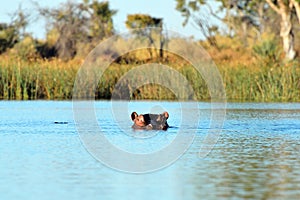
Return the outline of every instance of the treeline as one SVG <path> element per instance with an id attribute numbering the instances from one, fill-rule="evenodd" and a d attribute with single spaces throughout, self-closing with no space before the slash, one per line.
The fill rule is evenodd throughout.
<path id="1" fill-rule="evenodd" d="M 183 26 L 190 20 L 192 20 L 207 39 L 212 45 L 218 45 L 215 37 L 216 33 L 219 33 L 219 27 L 214 26 L 208 21 L 211 19 L 217 19 L 227 27 L 226 34 L 231 36 L 235 36 L 242 40 L 244 46 L 249 46 L 249 41 L 253 42 L 260 41 L 265 34 L 274 34 L 277 38 L 281 38 L 282 47 L 286 60 L 294 60 L 297 55 L 295 49 L 295 43 L 299 49 L 300 40 L 299 42 L 300 15 L 300 0 L 240 0 L 236 1 L 230 0 L 215 0 L 213 4 L 211 0 L 176 0 L 177 4 L 176 9 L 183 14 L 182 15 L 185 19 Z M 201 13 L 201 10 L 206 9 L 206 14 Z M 214 9 L 217 3 L 218 5 L 218 10 Z M 220 18 L 220 12 L 224 15 Z"/>
<path id="2" fill-rule="evenodd" d="M 69 1 L 56 8 L 46 8 L 42 7 L 37 3 L 33 3 L 39 15 L 34 18 L 41 18 L 45 19 L 47 23 L 45 40 L 41 40 L 34 38 L 27 30 L 28 25 L 33 22 L 29 20 L 31 15 L 20 8 L 15 13 L 10 23 L 0 23 L 0 54 L 9 52 L 18 56 L 24 59 L 47 58 L 58 58 L 65 61 L 70 60 L 77 56 L 84 58 L 99 42 L 117 33 L 112 20 L 118 11 L 110 8 L 109 1 L 85 0 L 78 3 Z M 218 43 L 217 36 L 223 36 L 231 38 L 236 38 L 242 41 L 242 48 L 251 47 L 264 41 L 266 35 L 272 37 L 272 42 L 276 42 L 279 46 L 287 60 L 294 60 L 299 53 L 300 45 L 300 0 L 241 0 L 237 1 L 227 0 L 216 0 L 212 1 L 202 0 L 174 0 L 176 3 L 176 10 L 182 14 L 184 27 L 190 20 L 198 29 L 200 34 L 204 36 L 209 44 L 220 51 L 222 47 Z M 141 28 L 157 27 L 163 29 L 165 26 L 163 19 L 158 18 L 145 14 L 136 14 L 134 13 L 127 16 L 126 27 L 130 30 Z M 147 30 L 142 33 L 136 33 L 147 35 L 151 44 L 151 34 L 147 34 Z M 212 23 L 213 20 L 219 20 L 218 25 Z M 163 40 L 161 46 L 157 48 L 161 48 L 164 44 Z"/>
<path id="3" fill-rule="evenodd" d="M 110 8 L 109 2 L 105 1 L 100 2 L 96 1 L 83 0 L 82 4 L 69 1 L 58 8 L 46 8 L 40 7 L 38 3 L 34 5 L 39 14 L 38 18 L 43 18 L 47 21 L 46 38 L 42 40 L 34 38 L 30 33 L 26 32 L 29 22 L 30 15 L 21 9 L 16 12 L 11 23 L 0 23 L 0 54 L 5 54 L 18 57 L 25 60 L 47 59 L 56 58 L 65 61 L 73 60 L 76 57 L 83 58 L 98 44 L 105 39 L 110 37 L 116 34 L 113 22 L 113 17 L 118 12 Z M 127 16 L 126 27 L 131 30 L 136 35 L 145 36 L 150 40 L 148 41 L 151 48 L 153 37 L 149 30 L 154 27 L 163 29 L 163 19 L 150 16 L 146 14 L 133 14 Z M 162 40 L 161 48 L 165 44 Z M 145 29 L 143 30 L 136 30 L 138 29 Z M 112 54 L 115 52 L 109 52 Z"/>
<path id="4" fill-rule="evenodd" d="M 21 9 L 16 12 L 13 20 L 10 24 L 0 23 L 0 54 L 10 50 L 18 56 L 24 59 L 45 58 L 50 59 L 48 58 L 56 57 L 65 61 L 73 59 L 76 56 L 84 56 L 101 40 L 114 34 L 114 29 L 112 17 L 116 14 L 115 10 L 110 9 L 108 2 L 87 1 L 85 0 L 81 3 L 76 3 L 69 1 L 58 8 L 44 8 L 35 3 L 34 7 L 38 10 L 39 16 L 38 18 L 43 18 L 47 21 L 46 36 L 46 40 L 40 40 L 33 38 L 31 34 L 27 33 L 26 29 L 29 24 L 29 17 L 31 16 Z"/>

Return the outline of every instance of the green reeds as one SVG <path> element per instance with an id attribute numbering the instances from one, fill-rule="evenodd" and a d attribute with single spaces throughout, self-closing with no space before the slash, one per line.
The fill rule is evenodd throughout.
<path id="1" fill-rule="evenodd" d="M 65 63 L 58 60 L 46 61 L 48 60 L 28 61 L 24 61 L 3 56 L 1 56 L 0 63 L 0 99 L 13 100 L 55 99 L 71 99 L 75 80 L 77 72 L 81 65 L 81 61 L 75 60 Z M 223 83 L 226 90 L 226 97 L 228 101 L 244 101 L 267 102 L 300 102 L 300 70 L 299 63 L 293 63 L 282 66 L 277 66 L 273 67 L 267 66 L 248 66 L 239 64 L 238 66 L 226 66 L 226 64 L 218 65 L 219 70 L 223 79 Z M 129 92 L 131 100 L 132 99 L 179 100 L 171 89 L 165 86 L 176 83 L 175 87 L 184 89 L 179 81 L 174 83 L 170 78 L 166 78 L 166 85 L 155 84 L 146 84 L 134 89 L 130 86 L 129 82 L 124 82 L 125 92 Z M 120 78 L 139 65 L 114 63 L 103 73 L 95 93 L 96 99 L 110 99 Z M 189 65 L 175 62 L 164 64 L 170 66 L 185 77 L 195 93 L 190 99 L 202 101 L 210 100 L 210 94 L 205 81 L 197 71 Z M 162 72 L 161 77 L 167 76 Z M 175 77 L 175 71 L 173 76 L 171 73 L 171 77 Z M 89 88 L 82 88 L 89 91 Z"/>
<path id="2" fill-rule="evenodd" d="M 221 69 L 222 74 L 224 83 L 226 87 L 226 93 L 228 101 L 244 101 L 267 102 L 300 102 L 300 68 L 295 65 L 289 66 L 273 67 L 263 67 L 258 70 L 252 70 L 249 67 L 241 66 L 234 68 L 227 69 L 225 68 Z"/>
<path id="3" fill-rule="evenodd" d="M 70 99 L 72 96 L 72 91 L 75 75 L 76 77 L 76 69 L 79 65 L 73 66 L 71 64 L 65 64 L 61 62 L 55 61 L 51 62 L 47 61 L 38 61 L 34 63 L 17 60 L 11 60 L 8 58 L 2 58 L 0 61 L 0 99 L 11 100 L 24 100 L 47 99 Z"/>

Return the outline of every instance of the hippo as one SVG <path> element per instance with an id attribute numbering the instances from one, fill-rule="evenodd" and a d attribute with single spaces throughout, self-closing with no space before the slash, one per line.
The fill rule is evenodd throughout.
<path id="1" fill-rule="evenodd" d="M 138 115 L 136 112 L 132 112 L 131 117 L 131 118 L 134 123 L 132 127 L 133 129 L 137 129 L 156 130 L 167 130 L 169 127 L 167 120 L 169 117 L 168 111 L 161 114 L 142 114 Z"/>

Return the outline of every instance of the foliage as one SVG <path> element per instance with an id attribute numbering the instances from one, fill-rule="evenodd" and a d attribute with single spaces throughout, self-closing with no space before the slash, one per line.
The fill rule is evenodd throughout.
<path id="1" fill-rule="evenodd" d="M 149 42 L 149 46 L 152 47 L 160 49 L 159 55 L 160 54 L 161 60 L 163 57 L 163 52 L 162 50 L 167 40 L 163 34 L 163 19 L 159 18 L 156 18 L 149 15 L 143 14 L 134 14 L 132 15 L 128 15 L 125 23 L 127 28 L 130 30 L 139 37 L 143 37 L 147 38 Z M 155 44 L 155 40 L 154 37 L 158 37 L 159 39 L 159 44 Z M 153 50 L 149 49 L 149 52 L 151 59 L 153 58 L 152 51 Z"/>
<path id="2" fill-rule="evenodd" d="M 109 4 L 109 2 L 100 2 L 93 0 L 90 4 L 89 1 L 85 1 L 84 4 L 81 4 L 85 10 L 89 13 L 90 23 L 89 27 L 90 31 L 89 36 L 98 42 L 104 38 L 107 37 L 111 36 L 114 32 L 113 22 L 112 17 L 118 12 L 115 10 L 110 9 Z"/>
<path id="3" fill-rule="evenodd" d="M 37 58 L 36 42 L 31 36 L 26 36 L 19 42 L 15 45 L 12 51 L 15 53 L 18 58 L 26 60 L 31 60 Z"/>
<path id="4" fill-rule="evenodd" d="M 151 15 L 143 14 L 134 14 L 132 15 L 128 15 L 127 17 L 126 24 L 127 28 L 135 30 L 136 29 L 142 29 L 154 27 L 158 27 L 162 28 L 162 19 L 160 18 L 156 18 L 149 16 Z M 141 32 L 140 34 L 142 34 Z"/>
<path id="5" fill-rule="evenodd" d="M 218 33 L 218 28 L 217 26 L 210 23 L 210 17 L 211 13 L 205 15 L 202 11 L 201 13 L 202 8 L 206 5 L 211 9 L 207 1 L 203 0 L 190 1 L 188 0 L 176 0 L 176 10 L 179 11 L 184 18 L 184 20 L 182 24 L 185 27 L 191 17 L 203 35 L 208 41 L 211 46 L 218 48 L 218 45 L 214 35 Z"/>
<path id="6" fill-rule="evenodd" d="M 24 12 L 20 7 L 16 12 L 12 14 L 12 19 L 11 23 L 1 23 L 0 26 L 0 54 L 5 52 L 7 49 L 11 48 L 26 35 L 26 31 L 25 30 L 28 24 L 28 21 L 29 15 Z"/>
<path id="7" fill-rule="evenodd" d="M 201 32 L 212 46 L 216 46 L 217 42 L 214 36 L 219 32 L 214 29 L 214 25 L 211 22 L 211 16 L 220 21 L 222 24 L 227 26 L 225 30 L 228 35 L 238 37 L 246 48 L 249 44 L 249 40 L 256 41 L 261 39 L 262 34 L 268 31 L 271 33 L 279 33 L 278 27 L 280 27 L 278 18 L 274 12 L 270 12 L 270 8 L 265 0 L 241 0 L 237 1 L 227 0 L 215 0 L 213 6 L 212 5 L 211 1 L 203 0 L 176 0 L 176 10 L 180 12 L 184 19 L 183 25 L 186 25 L 191 18 L 196 24 Z M 273 24 L 278 24 L 278 26 L 273 26 Z M 215 9 L 217 5 L 219 9 Z M 206 15 L 202 13 L 208 13 Z"/>
<path id="8" fill-rule="evenodd" d="M 19 36 L 18 38 L 18 33 L 17 29 L 13 26 L 2 23 L 1 25 L 0 23 L 0 54 L 4 52 L 9 48 L 11 48 L 17 43 Z"/>
<path id="9" fill-rule="evenodd" d="M 52 32 L 54 31 L 58 33 L 58 37 L 56 42 L 54 46 L 59 58 L 63 60 L 68 60 L 74 58 L 77 54 L 81 47 L 81 43 L 85 44 L 89 44 L 93 45 L 88 49 L 90 50 L 94 47 L 96 43 L 107 37 L 111 36 L 113 33 L 113 23 L 112 18 L 116 13 L 116 11 L 109 8 L 109 2 L 100 2 L 93 0 L 92 2 L 88 1 L 81 3 L 68 2 L 62 5 L 61 7 L 52 9 L 42 8 L 37 5 L 39 9 L 40 15 L 45 17 L 48 21 L 48 32 Z"/>
<path id="10" fill-rule="evenodd" d="M 262 61 L 264 65 L 269 66 L 272 64 L 280 65 L 280 60 L 281 52 L 277 45 L 276 41 L 272 40 L 267 40 L 265 41 L 264 41 L 260 44 L 254 46 L 253 49 L 254 54 Z"/>

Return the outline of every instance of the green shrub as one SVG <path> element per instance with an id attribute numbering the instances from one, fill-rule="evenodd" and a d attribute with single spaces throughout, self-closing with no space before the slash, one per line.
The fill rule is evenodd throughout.
<path id="1" fill-rule="evenodd" d="M 256 57 L 262 61 L 265 65 L 269 66 L 274 63 L 279 64 L 280 62 L 281 51 L 278 46 L 276 41 L 274 40 L 265 40 L 260 44 L 253 46 L 253 51 Z"/>

